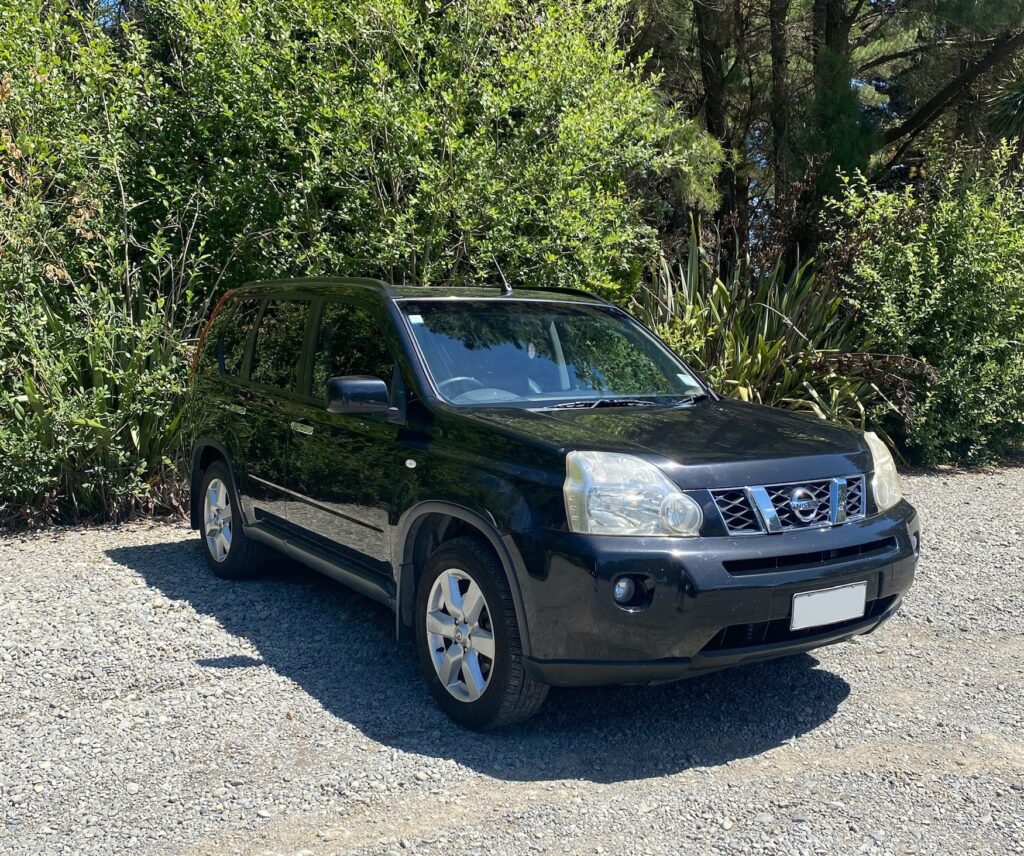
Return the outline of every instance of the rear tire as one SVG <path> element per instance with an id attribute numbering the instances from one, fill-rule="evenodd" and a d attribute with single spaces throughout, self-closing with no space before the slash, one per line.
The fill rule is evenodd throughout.
<path id="1" fill-rule="evenodd" d="M 245 533 L 242 523 L 240 507 L 234 487 L 234 482 L 228 466 L 222 461 L 214 461 L 203 474 L 199 504 L 200 512 L 200 531 L 204 555 L 212 572 L 220 578 L 235 580 L 257 576 L 265 564 L 270 552 L 266 546 L 250 539 Z"/>
<path id="2" fill-rule="evenodd" d="M 418 584 L 414 619 L 419 660 L 428 688 L 438 705 L 454 720 L 472 729 L 489 730 L 521 722 L 536 712 L 547 696 L 548 686 L 533 681 L 526 675 L 519 631 L 510 588 L 503 567 L 489 546 L 475 537 L 459 537 L 443 544 L 430 558 Z"/>

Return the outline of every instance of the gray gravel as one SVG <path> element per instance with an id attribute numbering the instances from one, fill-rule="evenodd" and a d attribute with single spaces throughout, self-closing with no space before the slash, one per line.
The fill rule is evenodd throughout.
<path id="1" fill-rule="evenodd" d="M 977 474 L 919 476 L 904 480 L 925 521 L 925 552 L 917 584 L 901 615 L 874 636 L 814 653 L 667 686 L 553 692 L 540 716 L 510 732 L 479 737 L 451 725 L 428 701 L 408 653 L 394 649 L 390 614 L 332 582 L 282 562 L 264 580 L 235 584 L 216 580 L 205 569 L 195 535 L 181 525 L 164 523 L 61 530 L 0 540 L 0 853 L 310 853 L 729 853 L 1024 853 L 1024 513 L 1024 469 Z"/>

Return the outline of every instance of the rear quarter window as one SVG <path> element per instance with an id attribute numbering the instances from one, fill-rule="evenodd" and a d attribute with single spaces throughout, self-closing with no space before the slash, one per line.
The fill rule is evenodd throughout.
<path id="1" fill-rule="evenodd" d="M 237 300 L 226 307 L 220 325 L 218 340 L 218 362 L 221 373 L 233 377 L 240 377 L 250 334 L 254 326 L 260 302 L 252 298 Z"/>

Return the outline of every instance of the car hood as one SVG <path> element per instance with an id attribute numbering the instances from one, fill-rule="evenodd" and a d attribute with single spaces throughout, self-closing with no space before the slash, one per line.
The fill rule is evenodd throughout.
<path id="1" fill-rule="evenodd" d="M 727 399 L 707 400 L 676 408 L 619 407 L 615 408 L 532 410 L 505 408 L 470 410 L 469 417 L 528 436 L 566 452 L 576 449 L 592 449 L 636 454 L 656 462 L 683 487 L 719 487 L 804 481 L 870 471 L 871 455 L 861 433 L 808 416 Z"/>

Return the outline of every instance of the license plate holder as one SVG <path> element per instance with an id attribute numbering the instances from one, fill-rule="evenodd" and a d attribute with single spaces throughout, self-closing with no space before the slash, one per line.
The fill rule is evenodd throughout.
<path id="1" fill-rule="evenodd" d="M 792 602 L 790 630 L 799 630 L 830 625 L 862 617 L 866 610 L 866 600 L 867 582 L 863 581 L 827 588 L 793 594 Z"/>

